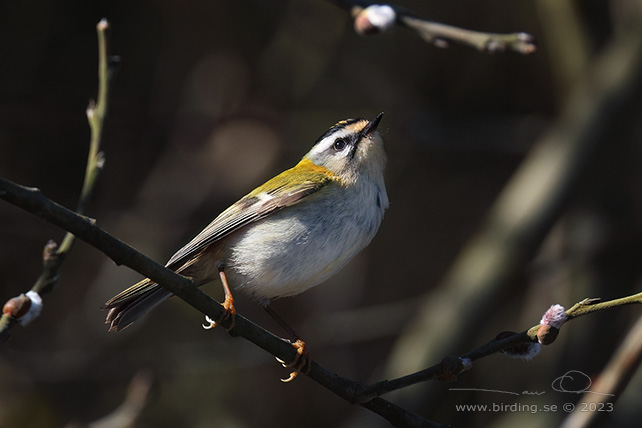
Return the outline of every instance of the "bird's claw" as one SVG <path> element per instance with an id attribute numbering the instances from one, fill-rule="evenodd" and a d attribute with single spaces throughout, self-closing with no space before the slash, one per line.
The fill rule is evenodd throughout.
<path id="1" fill-rule="evenodd" d="M 294 369 L 286 379 L 281 379 L 281 382 L 288 383 L 295 379 L 301 371 L 305 374 L 309 373 L 310 369 L 310 362 L 305 343 L 302 339 L 298 339 L 291 345 L 296 349 L 296 353 L 295 357 L 292 361 L 287 363 L 277 357 L 276 359 L 284 368 L 292 368 Z"/>
<path id="2" fill-rule="evenodd" d="M 205 318 L 207 324 L 202 324 L 202 327 L 207 330 L 211 329 L 217 326 L 217 322 L 206 315 Z"/>
<path id="3" fill-rule="evenodd" d="M 233 328 L 235 324 L 235 320 L 236 310 L 234 306 L 232 298 L 226 298 L 224 302 L 221 304 L 223 307 L 225 312 L 218 320 L 214 320 L 206 315 L 205 318 L 207 324 L 202 324 L 202 327 L 207 330 L 214 328 L 218 325 L 222 325 L 228 332 Z"/>

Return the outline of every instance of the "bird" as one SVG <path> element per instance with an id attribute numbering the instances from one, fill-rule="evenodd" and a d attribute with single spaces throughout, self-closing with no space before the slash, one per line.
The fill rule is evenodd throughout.
<path id="1" fill-rule="evenodd" d="M 387 160 L 381 134 L 377 129 L 384 114 L 380 113 L 372 120 L 356 118 L 339 121 L 320 136 L 311 149 L 297 164 L 257 187 L 221 213 L 197 235 L 170 258 L 165 267 L 193 280 L 199 286 L 220 278 L 225 293 L 224 316 L 217 320 L 206 318 L 210 327 L 226 323 L 229 330 L 232 326 L 235 310 L 232 288 L 248 295 L 265 308 L 293 337 L 297 334 L 270 308 L 270 300 L 297 295 L 323 282 L 342 268 L 373 240 L 380 226 L 389 203 L 384 180 L 384 172 Z M 107 301 L 101 308 L 109 310 L 106 319 L 110 331 L 122 330 L 171 296 L 170 292 L 146 277 Z"/>

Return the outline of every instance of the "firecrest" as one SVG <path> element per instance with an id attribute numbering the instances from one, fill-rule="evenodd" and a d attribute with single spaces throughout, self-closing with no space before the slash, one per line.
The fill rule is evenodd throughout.
<path id="1" fill-rule="evenodd" d="M 385 155 L 382 138 L 377 129 L 382 113 L 370 121 L 360 118 L 340 121 L 325 132 L 297 165 L 283 172 L 252 191 L 220 214 L 193 239 L 171 257 L 165 266 L 191 279 L 199 286 L 220 277 L 225 293 L 224 306 L 228 315 L 234 315 L 233 299 L 228 282 L 234 289 L 247 293 L 267 309 L 271 299 L 299 294 L 332 276 L 370 243 L 378 230 L 389 202 L 384 182 Z M 172 294 L 149 279 L 144 279 L 106 302 L 103 308 L 109 309 L 106 320 L 112 332 L 123 329 L 168 298 Z"/>

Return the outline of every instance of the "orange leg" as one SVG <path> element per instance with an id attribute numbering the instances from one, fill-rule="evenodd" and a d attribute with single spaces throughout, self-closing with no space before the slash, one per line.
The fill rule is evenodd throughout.
<path id="1" fill-rule="evenodd" d="M 310 367 L 310 362 L 306 347 L 306 344 L 290 326 L 279 316 L 275 312 L 268 304 L 264 308 L 269 315 L 274 318 L 277 322 L 290 336 L 290 341 L 292 345 L 296 350 L 296 354 L 294 360 L 287 363 L 277 358 L 277 361 L 287 368 L 293 368 L 294 370 L 287 379 L 280 379 L 284 382 L 289 382 L 295 379 L 300 372 L 309 373 Z"/>
<path id="2" fill-rule="evenodd" d="M 223 269 L 222 266 L 219 270 L 219 274 L 223 287 L 225 295 L 225 299 L 222 305 L 225 311 L 223 315 L 217 320 L 212 320 L 210 317 L 206 316 L 206 321 L 208 324 L 203 324 L 203 328 L 208 329 L 214 328 L 218 325 L 222 325 L 229 332 L 234 326 L 234 319 L 236 312 L 234 305 L 234 300 Z"/>

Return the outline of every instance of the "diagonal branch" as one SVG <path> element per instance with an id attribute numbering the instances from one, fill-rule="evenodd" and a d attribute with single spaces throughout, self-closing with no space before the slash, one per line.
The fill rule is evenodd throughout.
<path id="1" fill-rule="evenodd" d="M 44 197 L 38 189 L 23 187 L 0 178 L 0 198 L 67 230 L 104 253 L 119 265 L 125 265 L 150 278 L 179 297 L 204 314 L 216 319 L 224 313 L 221 305 L 198 289 L 190 279 L 181 276 L 145 256 L 126 244 L 96 226 L 94 220 L 79 215 Z M 538 342 L 539 323 L 525 331 L 500 339 L 495 339 L 459 357 L 447 357 L 438 364 L 415 373 L 400 378 L 367 385 L 339 376 L 314 361 L 311 362 L 310 378 L 351 403 L 355 402 L 385 418 L 396 427 L 436 427 L 441 425 L 423 418 L 381 398 L 380 395 L 418 383 L 433 380 L 446 381 L 454 379 L 458 374 L 470 368 L 474 360 L 526 343 Z M 292 360 L 296 352 L 289 342 L 276 336 L 237 314 L 235 325 L 229 334 L 242 337 L 284 361 Z M 597 299 L 586 299 L 574 305 L 565 312 L 568 321 L 589 313 L 616 308 L 625 305 L 642 303 L 642 292 L 628 297 L 602 302 Z"/>
<path id="2" fill-rule="evenodd" d="M 0 198 L 70 232 L 87 243 L 101 251 L 119 265 L 125 265 L 151 279 L 173 293 L 199 311 L 213 319 L 219 319 L 223 313 L 222 306 L 198 289 L 192 281 L 170 270 L 99 228 L 92 219 L 80 215 L 48 199 L 37 189 L 21 186 L 0 177 Z M 276 336 L 245 318 L 237 313 L 234 328 L 230 330 L 230 335 L 242 337 L 282 360 L 293 361 L 296 352 L 289 342 Z M 381 416 L 397 427 L 443 427 L 443 425 L 427 420 L 388 401 L 380 398 L 376 398 L 360 405 Z M 308 376 L 334 393 L 352 403 L 357 392 L 364 387 L 361 383 L 337 375 L 312 360 Z"/>

